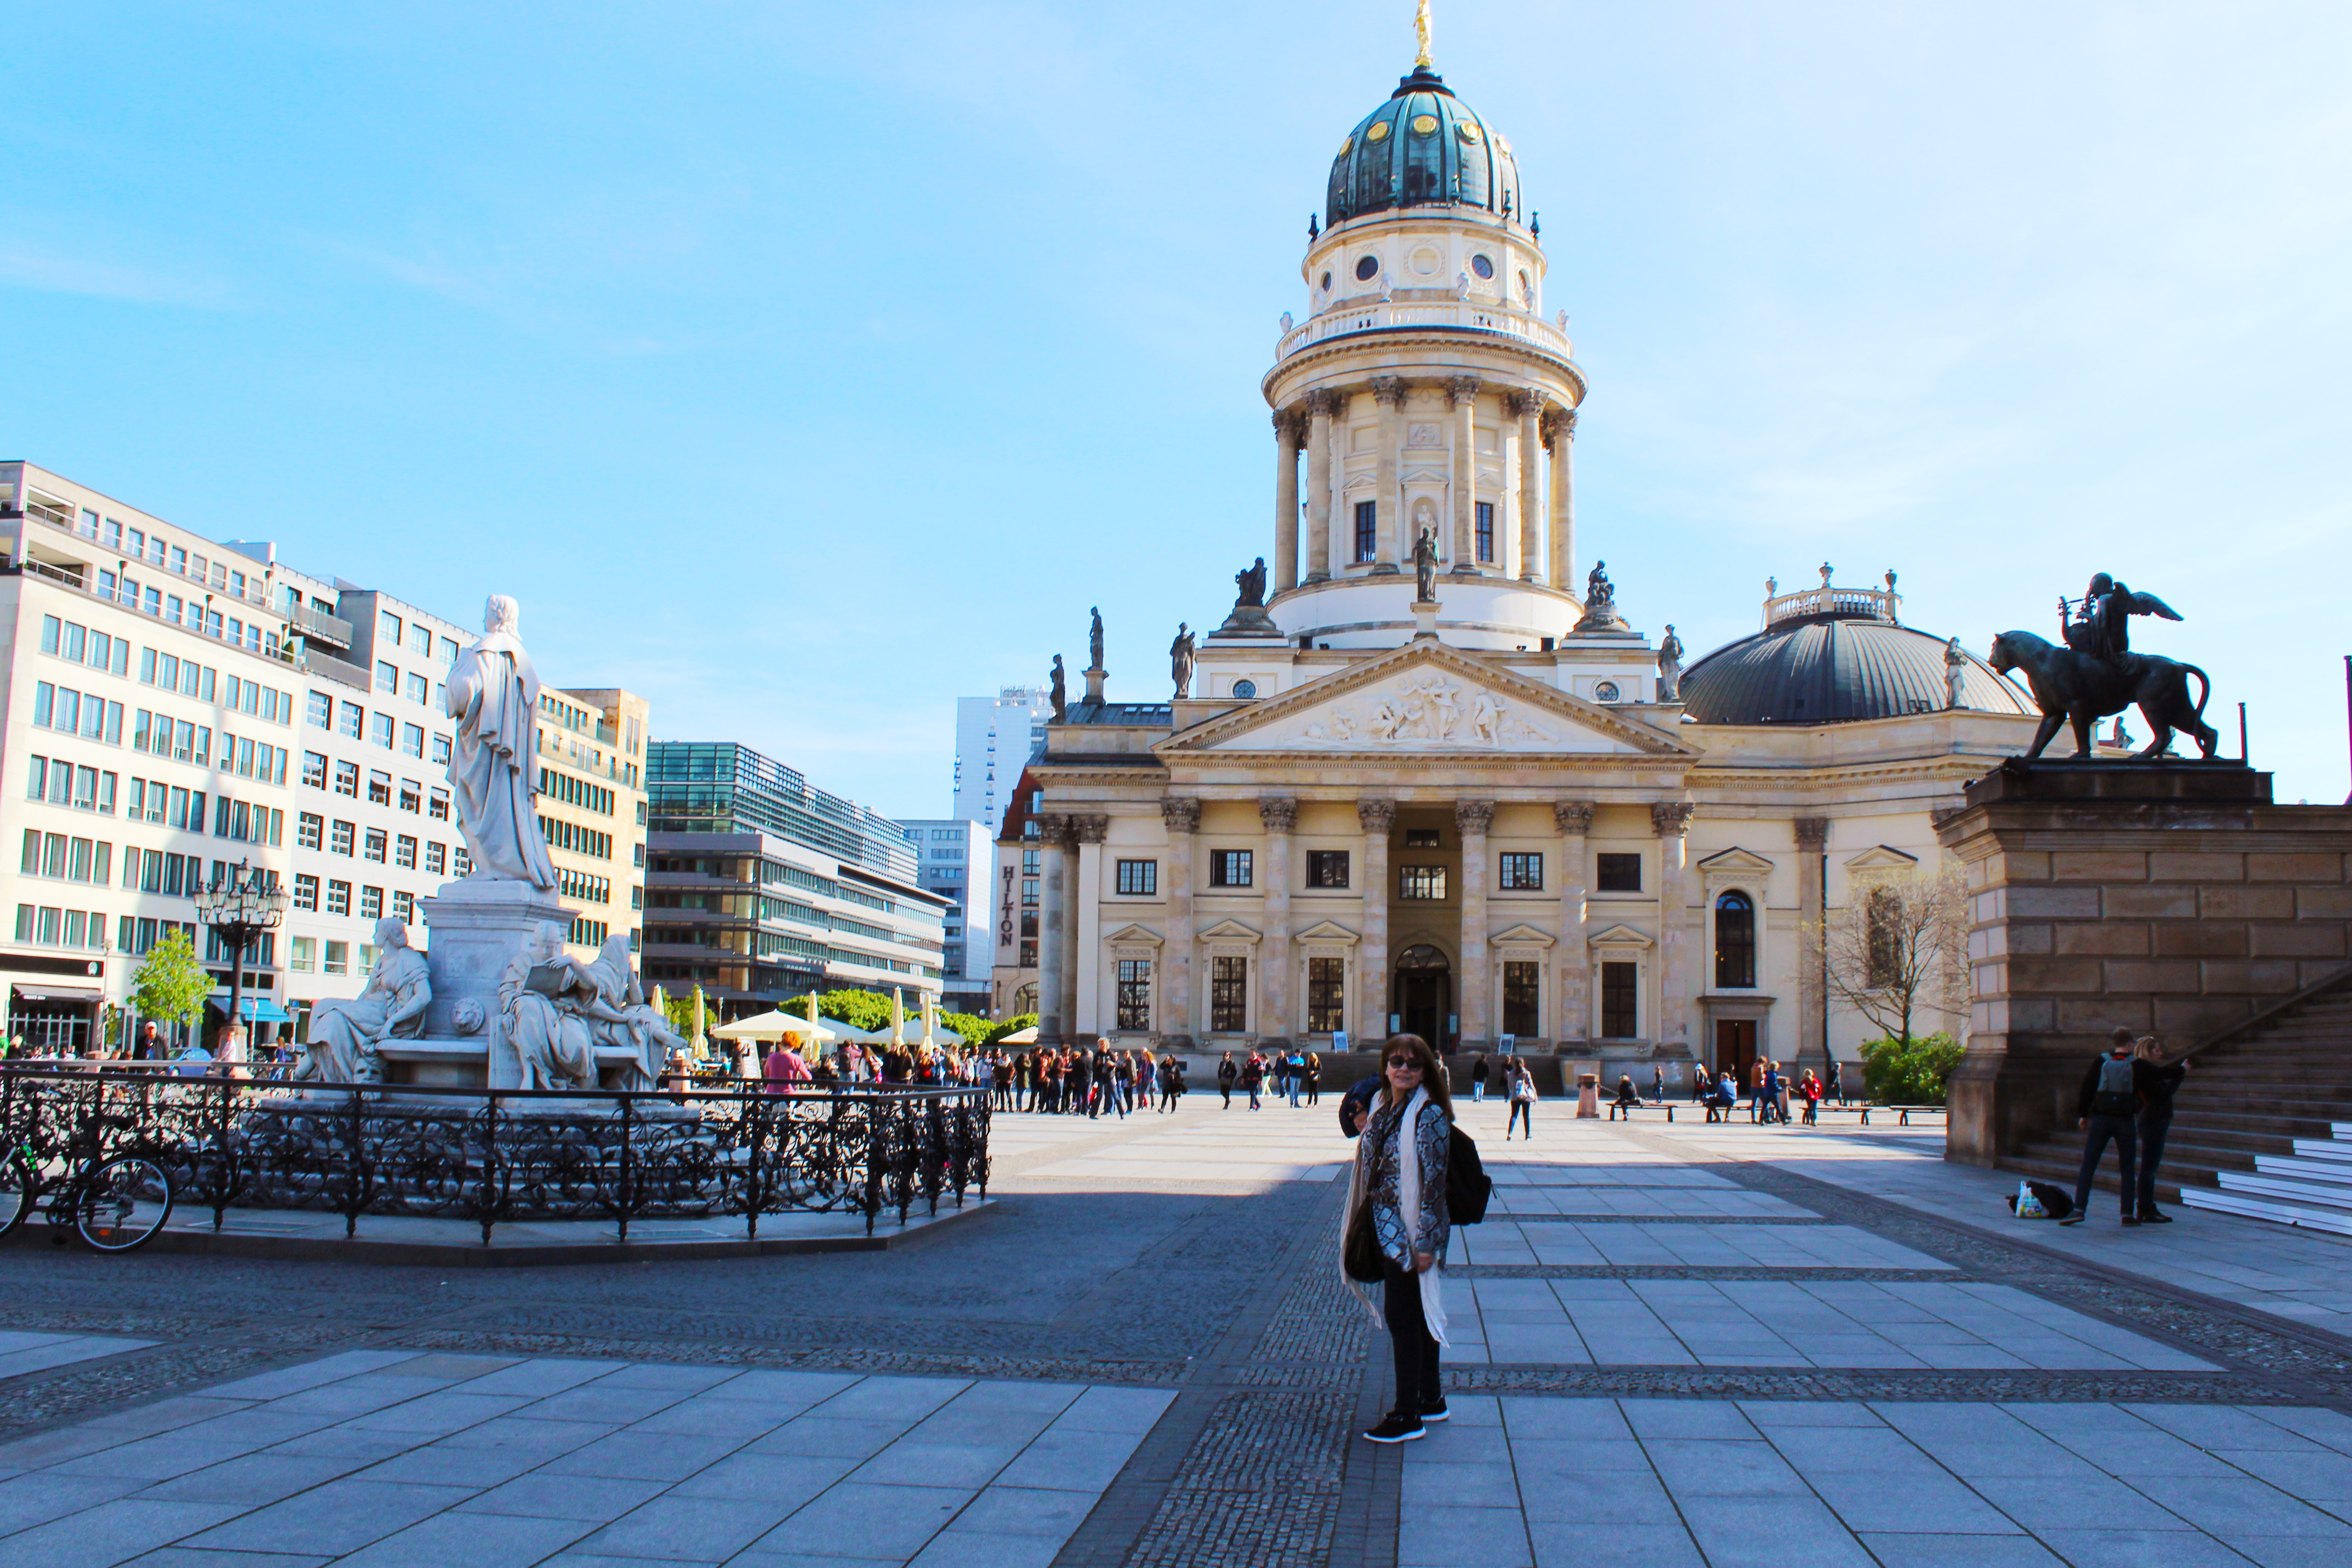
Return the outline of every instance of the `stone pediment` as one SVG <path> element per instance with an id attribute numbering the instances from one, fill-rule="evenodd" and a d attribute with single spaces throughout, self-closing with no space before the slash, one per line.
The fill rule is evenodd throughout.
<path id="1" fill-rule="evenodd" d="M 1293 940 L 1301 942 L 1318 942 L 1355 944 L 1359 940 L 1359 933 L 1334 921 L 1323 921 L 1297 933 Z"/>
<path id="2" fill-rule="evenodd" d="M 1162 946 L 1162 939 L 1157 931 L 1139 923 L 1129 923 L 1108 934 L 1103 941 L 1111 945 L 1141 945 Z"/>
<path id="3" fill-rule="evenodd" d="M 1186 753 L 1298 752 L 1381 757 L 1402 752 L 1453 754 L 1536 754 L 1681 758 L 1697 753 L 1671 734 L 1628 714 L 1527 679 L 1431 640 L 1418 640 L 1278 696 L 1219 716 L 1161 742 L 1159 750 Z"/>
<path id="4" fill-rule="evenodd" d="M 1615 924 L 1588 937 L 1588 946 L 1629 949 L 1647 949 L 1655 946 L 1654 939 L 1640 931 L 1623 924 Z"/>
<path id="5" fill-rule="evenodd" d="M 1879 845 L 1847 858 L 1843 864 L 1849 872 L 1898 872 L 1911 869 L 1918 865 L 1918 858 L 1885 845 Z"/>
<path id="6" fill-rule="evenodd" d="M 1728 874 L 1764 874 L 1773 869 L 1773 862 L 1737 846 L 1698 861 L 1698 867 L 1703 872 L 1713 875 Z"/>
<path id="7" fill-rule="evenodd" d="M 1489 937 L 1489 944 L 1495 946 L 1537 946 L 1548 948 L 1555 945 L 1555 937 L 1528 924 L 1519 923 Z"/>
<path id="8" fill-rule="evenodd" d="M 1237 921 L 1225 919 L 1199 932 L 1199 940 L 1214 942 L 1255 943 L 1260 940 L 1260 933 L 1255 930 Z"/>

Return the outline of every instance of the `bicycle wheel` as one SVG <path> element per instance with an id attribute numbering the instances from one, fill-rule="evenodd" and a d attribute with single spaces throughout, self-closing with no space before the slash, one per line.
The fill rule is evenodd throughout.
<path id="1" fill-rule="evenodd" d="M 98 1251 L 125 1253 L 142 1246 L 162 1229 L 173 1207 L 173 1193 L 168 1177 L 159 1166 L 142 1158 L 124 1156 L 105 1163 L 81 1183 L 73 1197 L 74 1224 L 83 1241 Z"/>
<path id="2" fill-rule="evenodd" d="M 12 1154 L 0 1163 L 0 1237 L 4 1237 L 16 1230 L 37 1206 L 39 1191 L 39 1182 L 20 1154 Z"/>

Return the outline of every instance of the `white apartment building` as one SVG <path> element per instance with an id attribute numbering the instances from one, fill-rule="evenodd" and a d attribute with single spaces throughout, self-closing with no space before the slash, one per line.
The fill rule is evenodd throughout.
<path id="1" fill-rule="evenodd" d="M 965 697 L 957 700 L 957 733 L 950 816 L 982 823 L 992 833 L 1011 798 L 1011 789 L 1034 750 L 1043 744 L 1045 724 L 1051 714 L 1050 694 L 1041 688 L 1005 687 L 994 697 Z"/>
<path id="2" fill-rule="evenodd" d="M 985 1016 L 989 1012 L 992 958 L 989 907 L 994 850 L 992 829 L 977 821 L 952 819 L 904 819 L 905 837 L 918 856 L 917 882 L 923 889 L 950 900 L 943 925 L 943 1004 L 950 1008 Z"/>
<path id="3" fill-rule="evenodd" d="M 278 563 L 272 544 L 207 540 L 28 463 L 0 463 L 0 646 L 7 655 L 0 736 L 4 831 L 19 838 L 11 941 L 0 943 L 11 1031 L 39 1046 L 79 1049 L 105 1004 L 123 1002 L 139 958 L 174 926 L 187 929 L 217 981 L 215 1005 L 225 1012 L 231 955 L 196 919 L 193 893 L 241 860 L 276 875 L 292 895 L 284 928 L 257 941 L 246 957 L 246 1014 L 259 1025 L 288 1026 L 314 1001 L 356 995 L 374 961 L 374 925 L 385 914 L 414 923 L 417 900 L 468 869 L 445 777 L 452 731 L 440 708 L 446 668 L 474 630 L 347 581 L 312 577 Z M 634 931 L 642 883 L 641 772 L 617 742 L 644 745 L 646 704 L 624 692 L 542 695 L 542 812 L 570 906 L 577 953 L 611 928 Z M 578 710 L 589 711 L 584 737 L 554 733 Z"/>

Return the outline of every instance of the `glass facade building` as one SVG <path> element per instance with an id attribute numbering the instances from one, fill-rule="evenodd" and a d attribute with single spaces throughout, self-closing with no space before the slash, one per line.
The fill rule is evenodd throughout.
<path id="1" fill-rule="evenodd" d="M 801 773 L 748 747 L 733 743 L 654 742 L 647 748 L 646 772 L 649 828 L 654 834 L 765 834 L 785 839 L 895 879 L 913 882 L 918 861 L 898 822 L 810 785 Z"/>

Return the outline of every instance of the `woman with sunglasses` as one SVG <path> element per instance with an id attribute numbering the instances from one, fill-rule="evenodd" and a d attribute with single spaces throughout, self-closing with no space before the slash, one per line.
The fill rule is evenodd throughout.
<path id="1" fill-rule="evenodd" d="M 1418 1440 L 1427 1423 L 1445 1420 L 1448 1413 L 1440 1384 L 1440 1346 L 1446 1342 L 1441 1267 L 1450 1234 L 1446 1198 L 1452 1116 L 1444 1070 L 1425 1040 L 1411 1034 L 1390 1037 L 1383 1052 L 1383 1085 L 1364 1121 L 1351 1176 L 1343 1247 L 1358 1226 L 1366 1226 L 1377 1249 L 1384 1298 L 1382 1314 L 1392 1339 L 1397 1401 L 1392 1410 L 1363 1436 L 1378 1444 Z"/>

